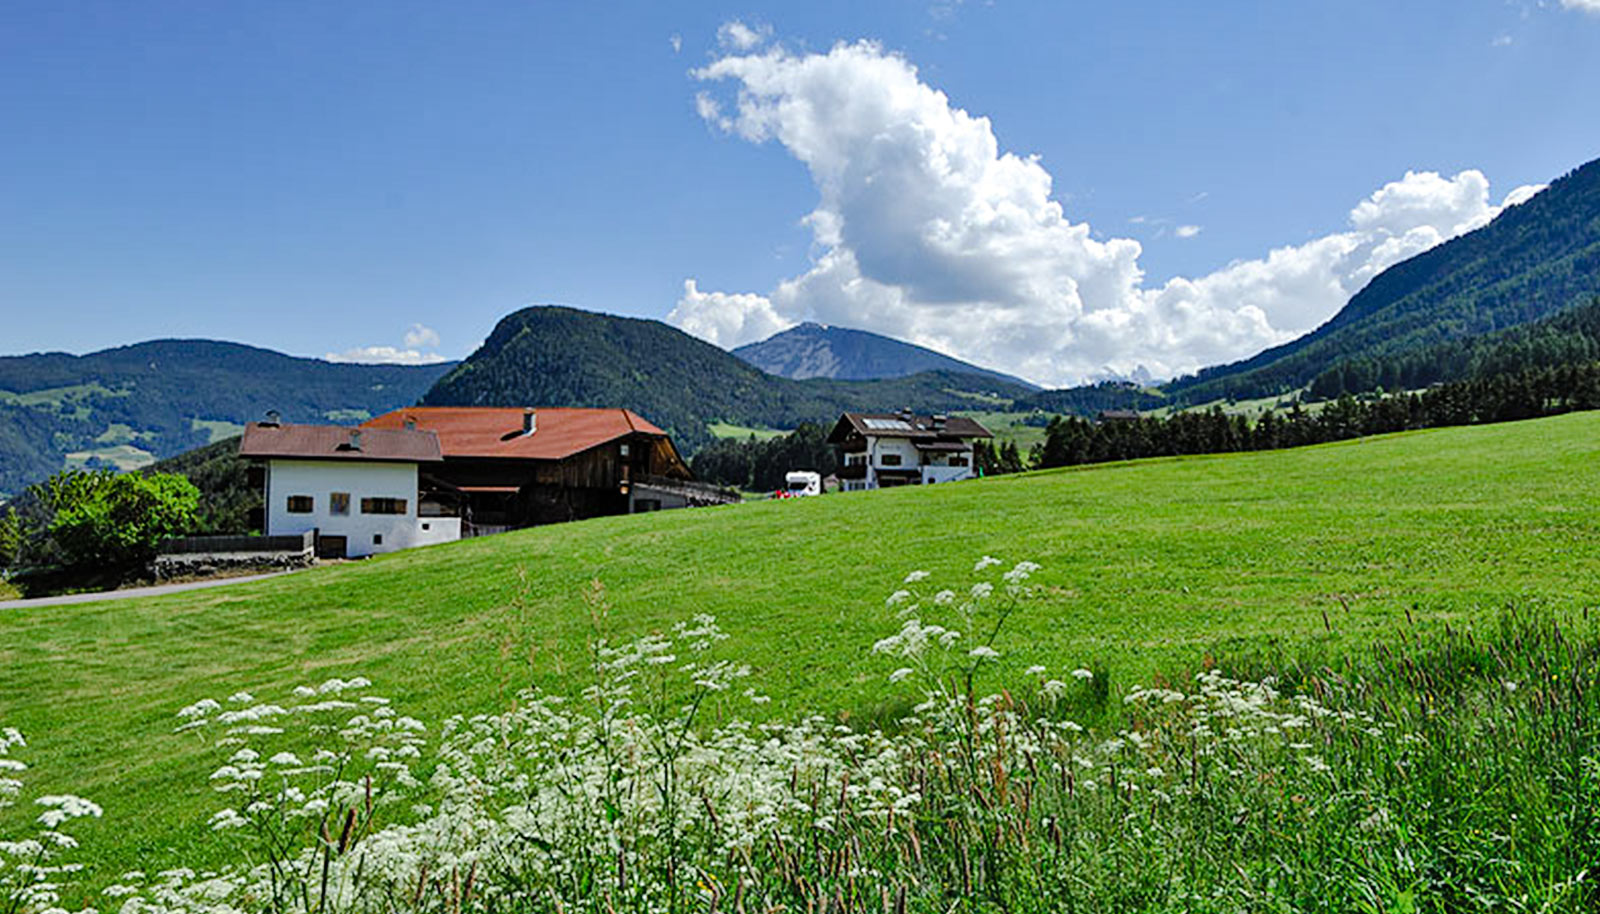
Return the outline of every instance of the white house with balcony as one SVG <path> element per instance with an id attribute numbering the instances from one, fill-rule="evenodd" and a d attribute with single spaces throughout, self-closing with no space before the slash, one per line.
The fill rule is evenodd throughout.
<path id="1" fill-rule="evenodd" d="M 327 558 L 357 557 L 461 538 L 461 519 L 453 516 L 431 516 L 422 504 L 418 467 L 443 462 L 436 433 L 417 429 L 354 429 L 335 426 L 291 425 L 271 421 L 246 425 L 239 453 L 264 467 L 263 532 L 268 536 L 315 533 L 317 556 Z"/>
<path id="2" fill-rule="evenodd" d="M 898 413 L 843 413 L 827 441 L 839 449 L 841 465 L 837 473 L 842 492 L 906 485 L 925 485 L 969 479 L 975 475 L 973 447 L 975 440 L 992 438 L 992 434 L 974 419 L 939 415 L 919 415 L 906 411 Z"/>

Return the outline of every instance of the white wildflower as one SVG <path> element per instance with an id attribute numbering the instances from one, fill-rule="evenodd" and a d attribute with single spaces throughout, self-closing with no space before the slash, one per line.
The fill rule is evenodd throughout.
<path id="1" fill-rule="evenodd" d="M 906 576 L 903 583 L 907 584 L 911 584 L 919 582 L 929 577 L 929 572 L 922 570 L 914 570 Z"/>
<path id="2" fill-rule="evenodd" d="M 985 555 L 974 565 L 973 572 L 977 573 L 981 572 L 990 567 L 1002 564 L 1001 560 L 989 555 Z"/>
<path id="3" fill-rule="evenodd" d="M 210 698 L 201 700 L 178 711 L 178 716 L 182 718 L 189 718 L 204 717 L 213 711 L 220 710 L 221 704 Z"/>
<path id="4" fill-rule="evenodd" d="M 83 798 L 72 795 L 53 795 L 37 798 L 36 804 L 47 808 L 36 820 L 39 824 L 51 829 L 65 821 L 76 818 L 89 817 L 101 817 L 104 811 L 96 804 Z"/>
<path id="5" fill-rule="evenodd" d="M 1092 679 L 1094 674 L 1089 669 L 1079 668 L 1072 671 L 1070 675 L 1079 680 L 1087 680 Z"/>
<path id="6" fill-rule="evenodd" d="M 888 676 L 891 683 L 898 683 L 913 675 L 915 671 L 911 668 L 905 667 L 897 669 Z"/>
<path id="7" fill-rule="evenodd" d="M 985 645 L 981 645 L 970 650 L 967 654 L 971 657 L 981 659 L 995 659 L 999 657 L 999 653 L 991 647 Z"/>
<path id="8" fill-rule="evenodd" d="M 1046 666 L 1038 665 L 1029 666 L 1025 671 L 1025 675 L 1035 676 L 1044 674 L 1047 670 Z"/>
<path id="9" fill-rule="evenodd" d="M 980 600 L 985 599 L 992 595 L 994 588 L 992 584 L 985 582 L 981 582 L 973 585 L 969 592 L 971 597 L 976 600 Z"/>
<path id="10" fill-rule="evenodd" d="M 1003 575 L 1003 579 L 1009 584 L 1019 584 L 1029 578 L 1033 572 L 1040 570 L 1041 566 L 1030 561 L 1021 561 L 1014 568 Z"/>
<path id="11" fill-rule="evenodd" d="M 910 599 L 912 595 L 908 590 L 900 589 L 891 594 L 886 600 L 886 605 L 891 607 Z"/>

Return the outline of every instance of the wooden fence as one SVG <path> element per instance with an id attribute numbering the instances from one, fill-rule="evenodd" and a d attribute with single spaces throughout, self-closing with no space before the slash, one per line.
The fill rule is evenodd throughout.
<path id="1" fill-rule="evenodd" d="M 173 538 L 165 541 L 157 548 L 160 555 L 260 553 L 284 553 L 307 552 L 313 549 L 315 538 L 314 532 L 308 531 L 302 534 L 271 536 L 206 536 Z"/>

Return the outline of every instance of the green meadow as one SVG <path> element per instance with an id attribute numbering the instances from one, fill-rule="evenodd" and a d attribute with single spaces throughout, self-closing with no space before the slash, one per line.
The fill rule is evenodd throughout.
<path id="1" fill-rule="evenodd" d="M 294 685 L 363 674 L 404 710 L 430 721 L 450 713 L 501 710 L 524 684 L 570 693 L 583 675 L 596 622 L 584 594 L 600 582 L 608 609 L 599 625 L 617 638 L 663 629 L 698 612 L 713 614 L 730 637 L 723 652 L 752 665 L 751 684 L 773 696 L 759 713 L 790 717 L 815 712 L 846 721 L 885 714 L 894 693 L 884 677 L 895 664 L 870 649 L 899 626 L 885 599 L 913 569 L 932 573 L 925 585 L 965 588 L 980 556 L 1039 562 L 1039 595 L 1006 624 L 997 678 L 1021 685 L 1031 664 L 1104 671 L 1115 694 L 1221 653 L 1356 652 L 1404 627 L 1434 630 L 1492 625 L 1506 607 L 1577 617 L 1600 601 L 1600 412 L 1519 423 L 1410 433 L 1289 451 L 1161 460 L 994 478 L 958 484 L 613 518 L 535 529 L 326 567 L 268 581 L 147 599 L 0 611 L 0 723 L 27 734 L 30 790 L 77 793 L 101 803 L 106 815 L 75 830 L 98 880 L 130 868 L 217 858 L 205 820 L 219 802 L 203 786 L 217 756 L 200 738 L 172 733 L 179 707 L 246 688 L 261 698 L 281 695 Z"/>

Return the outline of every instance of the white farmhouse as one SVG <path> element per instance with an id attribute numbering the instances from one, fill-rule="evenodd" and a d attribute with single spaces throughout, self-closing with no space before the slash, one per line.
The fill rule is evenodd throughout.
<path id="1" fill-rule="evenodd" d="M 841 465 L 837 473 L 843 492 L 906 485 L 923 485 L 968 479 L 974 475 L 973 441 L 992 438 L 992 434 L 976 421 L 965 417 L 927 416 L 904 411 L 890 414 L 843 413 L 827 440 L 841 450 Z"/>
<path id="2" fill-rule="evenodd" d="M 357 557 L 461 538 L 461 519 L 449 516 L 428 516 L 420 502 L 419 465 L 443 462 L 438 437 L 431 431 L 412 429 L 353 429 L 334 426 L 293 425 L 268 422 L 247 424 L 239 453 L 265 465 L 263 522 L 266 536 L 315 532 L 317 553 L 321 557 Z"/>

